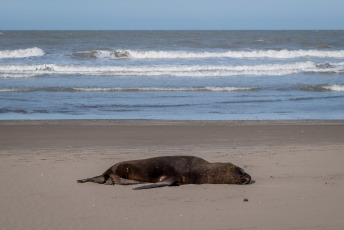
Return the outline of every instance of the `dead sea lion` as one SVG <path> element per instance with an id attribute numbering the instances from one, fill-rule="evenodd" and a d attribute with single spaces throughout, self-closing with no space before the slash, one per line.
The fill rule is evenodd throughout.
<path id="1" fill-rule="evenodd" d="M 243 169 L 231 163 L 211 163 L 201 158 L 190 156 L 164 156 L 145 159 L 120 162 L 111 167 L 100 176 L 79 180 L 76 181 L 79 183 L 92 182 L 97 183 L 115 185 L 113 184 L 127 185 L 147 183 L 153 183 L 151 184 L 134 188 L 135 189 L 145 189 L 175 185 L 192 184 L 248 184 L 251 180 L 251 176 L 246 173 Z"/>

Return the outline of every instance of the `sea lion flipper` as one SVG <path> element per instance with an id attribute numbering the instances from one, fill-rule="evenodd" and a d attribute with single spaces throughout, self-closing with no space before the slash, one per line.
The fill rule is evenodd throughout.
<path id="1" fill-rule="evenodd" d="M 170 186 L 176 183 L 176 179 L 173 177 L 169 177 L 162 181 L 155 183 L 134 188 L 133 189 L 133 190 L 148 189 L 153 188 L 157 188 L 161 187 Z"/>
<path id="2" fill-rule="evenodd" d="M 79 183 L 92 182 L 101 184 L 105 183 L 105 177 L 102 175 L 98 176 L 95 177 L 89 178 L 78 180 L 77 179 L 77 183 Z"/>
<path id="3" fill-rule="evenodd" d="M 118 176 L 114 174 L 111 174 L 110 177 L 114 184 L 124 185 L 128 185 L 141 184 L 146 182 L 132 180 L 123 178 Z"/>
<path id="4" fill-rule="evenodd" d="M 105 182 L 104 184 L 107 185 L 115 185 L 115 184 L 111 178 L 108 178 Z"/>

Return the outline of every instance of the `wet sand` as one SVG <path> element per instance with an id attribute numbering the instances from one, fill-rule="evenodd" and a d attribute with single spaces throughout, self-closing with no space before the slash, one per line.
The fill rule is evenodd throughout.
<path id="1" fill-rule="evenodd" d="M 344 121 L 178 121 L 124 120 L 64 120 L 60 121 L 0 121 L 0 202 L 1 206 L 0 229 L 110 229 L 217 229 L 344 229 L 344 203 L 342 194 L 344 190 Z M 77 185 L 76 180 L 101 174 L 116 162 L 164 155 L 191 155 L 201 157 L 211 162 L 231 162 L 243 168 L 252 176 L 254 183 L 247 185 L 187 185 L 135 191 L 132 186 L 109 186 L 89 183 Z"/>

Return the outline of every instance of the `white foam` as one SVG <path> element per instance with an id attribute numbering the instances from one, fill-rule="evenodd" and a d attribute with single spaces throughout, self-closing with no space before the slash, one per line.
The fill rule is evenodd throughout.
<path id="1" fill-rule="evenodd" d="M 176 51 L 149 51 L 127 50 L 117 50 L 113 51 L 99 50 L 84 52 L 90 54 L 93 56 L 100 58 L 119 59 L 123 58 L 142 59 L 174 59 L 181 58 L 179 59 L 202 58 L 258 58 L 281 59 L 300 58 L 304 57 L 321 58 L 344 58 L 344 50 L 288 50 L 285 49 L 281 50 L 264 50 L 242 51 L 213 52 L 198 52 Z"/>
<path id="2" fill-rule="evenodd" d="M 199 65 L 169 66 L 68 66 L 70 65 L 65 66 L 52 64 L 46 65 L 0 65 L 0 77 L 29 77 L 47 74 L 68 75 L 110 76 L 159 76 L 204 77 L 238 76 L 277 76 L 307 72 L 324 73 L 329 72 L 331 73 L 342 72 L 344 69 L 343 63 L 330 63 L 326 66 L 307 61 L 308 62 L 301 62 L 281 64 L 248 65 L 217 65 L 211 65 L 207 66 Z"/>
<path id="3" fill-rule="evenodd" d="M 190 88 L 165 88 L 147 87 L 143 87 L 139 88 L 74 88 L 72 89 L 76 91 L 89 92 L 108 92 L 125 91 L 193 91 L 196 89 Z"/>
<path id="4" fill-rule="evenodd" d="M 326 85 L 328 86 L 323 86 L 324 89 L 337 92 L 344 92 L 344 85 Z"/>
<path id="5" fill-rule="evenodd" d="M 15 89 L 9 89 L 3 88 L 5 89 L 0 89 L 0 93 L 5 92 L 16 92 L 19 90 Z"/>
<path id="6" fill-rule="evenodd" d="M 22 58 L 33 57 L 42 56 L 45 54 L 43 50 L 39 48 L 35 47 L 33 48 L 24 49 L 10 50 L 0 51 L 0 58 Z"/>
<path id="7" fill-rule="evenodd" d="M 206 90 L 213 91 L 229 91 L 227 92 L 234 91 L 245 91 L 256 90 L 256 88 L 246 87 L 205 87 Z"/>

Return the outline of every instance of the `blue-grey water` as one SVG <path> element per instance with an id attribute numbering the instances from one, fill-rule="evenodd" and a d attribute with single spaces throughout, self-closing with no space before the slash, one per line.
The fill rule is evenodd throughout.
<path id="1" fill-rule="evenodd" d="M 0 120 L 11 119 L 171 119 L 204 120 L 308 119 L 344 119 L 344 31 L 0 31 Z"/>

